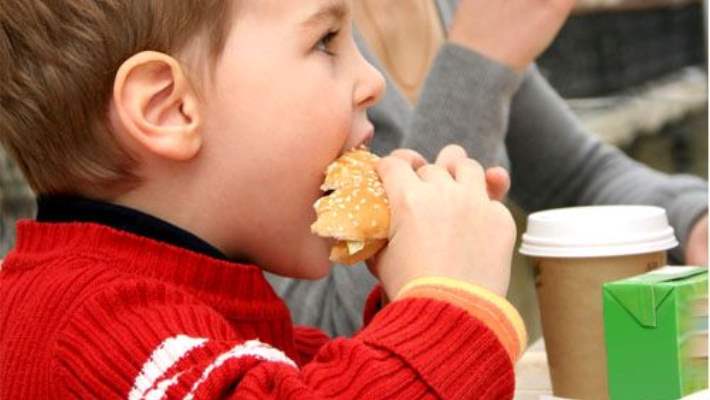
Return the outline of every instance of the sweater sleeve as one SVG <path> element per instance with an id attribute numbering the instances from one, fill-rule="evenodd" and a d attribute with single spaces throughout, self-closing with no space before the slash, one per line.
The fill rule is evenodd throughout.
<path id="1" fill-rule="evenodd" d="M 410 298 L 426 298 L 440 300 L 459 307 L 481 321 L 494 332 L 496 336 L 508 353 L 514 363 L 520 358 L 527 345 L 527 333 L 522 318 L 514 307 L 504 298 L 480 286 L 467 282 L 445 277 L 421 277 L 407 283 L 398 293 L 397 299 Z"/>
<path id="2" fill-rule="evenodd" d="M 511 169 L 512 187 L 510 196 L 528 211 L 567 206 L 597 204 L 642 204 L 659 206 L 665 209 L 681 245 L 670 253 L 676 261 L 683 262 L 683 252 L 691 229 L 703 213 L 707 212 L 708 192 L 707 182 L 697 177 L 686 175 L 668 175 L 653 170 L 631 159 L 616 148 L 603 143 L 594 135 L 583 127 L 579 120 L 534 67 L 529 70 L 523 83 L 512 102 L 509 131 L 506 138 L 508 154 L 512 162 Z"/>
<path id="3" fill-rule="evenodd" d="M 517 362 L 527 345 L 527 332 L 522 318 L 515 308 L 504 298 L 482 287 L 467 282 L 445 277 L 430 276 L 417 278 L 407 283 L 396 296 L 396 300 L 408 298 L 418 298 L 433 299 L 442 301 L 466 311 L 471 316 L 479 320 L 492 330 L 501 344 L 506 350 L 513 363 Z M 377 285 L 371 292 L 366 301 L 364 308 L 363 325 L 367 326 L 374 318 L 390 301 L 385 295 L 381 285 Z"/>
<path id="4" fill-rule="evenodd" d="M 60 398 L 197 399 L 297 399 L 402 398 L 489 399 L 512 398 L 514 383 L 512 363 L 493 332 L 463 310 L 442 301 L 420 298 L 409 298 L 396 301 L 383 308 L 365 329 L 350 339 L 338 339 L 324 342 L 311 362 L 299 365 L 280 350 L 251 337 L 239 333 L 216 311 L 178 290 L 156 283 L 114 284 L 85 302 L 68 322 L 57 339 L 53 371 L 57 393 Z"/>
<path id="5" fill-rule="evenodd" d="M 317 328 L 308 326 L 296 326 L 294 329 L 294 342 L 296 350 L 302 363 L 308 363 L 312 361 L 314 357 L 318 352 L 327 342 L 331 340 L 324 332 Z"/>

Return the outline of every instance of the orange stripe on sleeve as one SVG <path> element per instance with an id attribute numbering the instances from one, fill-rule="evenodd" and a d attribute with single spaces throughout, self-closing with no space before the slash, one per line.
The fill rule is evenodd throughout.
<path id="1" fill-rule="evenodd" d="M 430 298 L 440 300 L 456 306 L 465 310 L 472 316 L 482 321 L 495 333 L 501 343 L 515 363 L 527 346 L 527 333 L 522 319 L 516 309 L 504 298 L 484 288 L 465 282 L 449 278 L 439 277 L 426 277 L 416 279 L 410 282 L 401 289 L 396 298 Z"/>

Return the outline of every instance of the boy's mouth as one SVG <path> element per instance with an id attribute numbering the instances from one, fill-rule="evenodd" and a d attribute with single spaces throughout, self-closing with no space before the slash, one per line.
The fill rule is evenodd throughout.
<path id="1" fill-rule="evenodd" d="M 341 154 L 339 155 L 341 156 L 351 150 L 364 148 L 368 149 L 374 137 L 374 127 L 369 121 L 364 130 L 360 131 L 360 133 L 353 134 L 350 139 L 345 145 Z"/>
<path id="2" fill-rule="evenodd" d="M 364 139 L 357 147 L 362 147 L 369 148 L 372 141 L 374 137 L 374 130 L 369 130 Z"/>

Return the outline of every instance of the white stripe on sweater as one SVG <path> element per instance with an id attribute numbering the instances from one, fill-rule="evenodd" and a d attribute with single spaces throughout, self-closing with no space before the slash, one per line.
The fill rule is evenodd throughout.
<path id="1" fill-rule="evenodd" d="M 283 363 L 291 366 L 297 368 L 296 363 L 288 357 L 281 351 L 257 340 L 250 340 L 234 347 L 228 351 L 219 356 L 204 370 L 202 375 L 199 380 L 195 382 L 190 391 L 184 398 L 186 400 L 193 400 L 194 396 L 200 385 L 206 381 L 211 373 L 227 361 L 234 358 L 253 357 L 270 362 L 274 362 Z"/>
<path id="2" fill-rule="evenodd" d="M 144 398 L 146 394 L 155 384 L 157 379 L 162 376 L 181 359 L 184 355 L 207 342 L 206 338 L 195 338 L 184 335 L 179 335 L 164 340 L 152 353 L 148 361 L 145 362 L 140 373 L 135 379 L 133 387 L 129 393 L 128 400 L 140 400 Z"/>
<path id="3" fill-rule="evenodd" d="M 178 382 L 182 372 L 179 372 L 169 379 L 165 379 L 159 382 L 155 387 L 155 388 L 146 393 L 144 397 L 145 400 L 158 400 L 163 399 L 167 392 L 169 388 Z"/>

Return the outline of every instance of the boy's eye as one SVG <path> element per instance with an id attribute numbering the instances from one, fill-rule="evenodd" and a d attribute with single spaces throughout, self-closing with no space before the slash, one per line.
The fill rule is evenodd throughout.
<path id="1" fill-rule="evenodd" d="M 316 49 L 325 53 L 329 55 L 335 55 L 331 48 L 332 41 L 337 37 L 339 31 L 329 31 L 324 35 L 320 38 L 316 45 Z"/>

